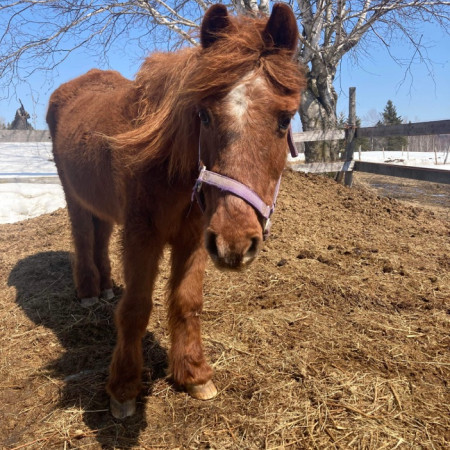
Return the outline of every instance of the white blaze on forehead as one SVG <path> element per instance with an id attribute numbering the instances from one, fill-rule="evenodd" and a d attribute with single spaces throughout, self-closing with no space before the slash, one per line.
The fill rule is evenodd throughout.
<path id="1" fill-rule="evenodd" d="M 255 76 L 253 71 L 238 82 L 228 94 L 225 99 L 227 111 L 232 117 L 234 120 L 242 122 L 247 114 L 252 103 L 260 90 L 264 85 L 265 83 L 264 79 L 260 76 Z"/>
<path id="2" fill-rule="evenodd" d="M 227 97 L 227 101 L 229 112 L 235 120 L 242 120 L 246 113 L 247 112 L 249 100 L 247 94 L 247 83 L 240 83 L 231 90 Z"/>

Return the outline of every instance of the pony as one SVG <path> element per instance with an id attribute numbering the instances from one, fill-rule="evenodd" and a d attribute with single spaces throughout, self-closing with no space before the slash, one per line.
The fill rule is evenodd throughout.
<path id="1" fill-rule="evenodd" d="M 114 224 L 122 226 L 122 258 L 125 288 L 115 312 L 117 338 L 106 387 L 113 416 L 120 419 L 134 414 L 137 396 L 141 389 L 142 341 L 152 308 L 152 291 L 161 255 L 166 244 L 171 247 L 171 271 L 168 284 L 168 320 L 170 335 L 169 370 L 173 382 L 197 399 L 212 399 L 218 392 L 212 380 L 213 372 L 204 355 L 201 339 L 202 285 L 208 253 L 218 268 L 238 271 L 248 266 L 257 256 L 268 228 L 282 172 L 285 167 L 290 121 L 298 109 L 306 78 L 295 59 L 299 31 L 294 14 L 287 4 L 275 4 L 269 18 L 231 16 L 224 5 L 216 4 L 207 9 L 201 24 L 199 46 L 174 52 L 151 54 L 143 63 L 134 81 L 123 78 L 118 72 L 94 70 L 60 86 L 50 97 L 47 119 L 52 138 L 54 158 L 65 194 L 75 249 L 73 269 L 77 294 L 82 306 L 90 307 L 103 298 L 114 298 L 108 244 Z"/>

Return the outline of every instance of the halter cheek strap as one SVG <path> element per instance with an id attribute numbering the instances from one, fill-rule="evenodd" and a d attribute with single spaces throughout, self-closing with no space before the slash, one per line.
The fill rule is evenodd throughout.
<path id="1" fill-rule="evenodd" d="M 223 175 L 207 170 L 205 166 L 200 163 L 200 141 L 199 144 L 199 159 L 200 173 L 195 183 L 192 194 L 191 201 L 196 199 L 203 213 L 205 209 L 204 197 L 200 194 L 204 183 L 235 195 L 248 203 L 259 213 L 263 220 L 263 238 L 266 239 L 270 232 L 271 223 L 270 218 L 274 211 L 281 181 L 281 174 L 276 186 L 272 205 L 268 205 L 250 188 L 238 181 Z M 288 135 L 288 144 L 292 157 L 299 156 L 294 144 L 292 134 L 291 128 L 289 128 Z"/>
<path id="2" fill-rule="evenodd" d="M 288 130 L 288 134 L 287 139 L 288 145 L 290 152 L 292 158 L 298 157 L 299 155 L 298 151 L 295 145 L 294 140 L 292 129 L 291 125 Z"/>

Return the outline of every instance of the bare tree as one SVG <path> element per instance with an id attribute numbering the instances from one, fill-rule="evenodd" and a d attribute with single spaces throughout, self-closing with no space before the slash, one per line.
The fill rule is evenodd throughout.
<path id="1" fill-rule="evenodd" d="M 386 0 L 334 1 L 327 0 L 313 1 L 297 0 L 300 13 L 300 23 L 303 28 L 300 38 L 302 43 L 298 59 L 308 67 L 308 88 L 304 95 L 300 111 L 301 118 L 304 129 L 334 128 L 336 123 L 336 109 L 337 95 L 333 84 L 339 62 L 346 53 L 351 52 L 356 58 L 370 47 L 374 40 L 378 40 L 389 50 L 389 43 L 394 38 L 403 37 L 412 47 L 410 62 L 417 57 L 427 64 L 426 57 L 423 52 L 422 37 L 416 31 L 420 22 L 431 21 L 441 25 L 445 30 L 450 20 L 450 2 L 436 1 L 390 1 Z M 307 159 L 336 159 L 336 153 L 332 145 L 311 145 L 305 148 Z M 410 63 L 406 64 L 406 70 L 410 70 Z"/>
<path id="2" fill-rule="evenodd" d="M 197 46 L 196 33 L 201 17 L 209 5 L 218 1 L 201 0 L 1 0 L 0 6 L 0 76 L 2 83 L 12 85 L 37 70 L 50 71 L 63 62 L 72 51 L 81 47 L 88 47 L 106 56 L 115 42 L 127 40 L 142 48 L 146 47 L 150 36 L 158 36 L 161 42 L 170 42 L 174 48 L 186 42 Z M 389 52 L 389 45 L 393 38 L 403 37 L 410 46 L 411 51 L 409 61 L 402 61 L 405 66 L 405 74 L 409 71 L 413 60 L 428 61 L 417 25 L 426 21 L 435 23 L 448 32 L 450 21 L 450 1 L 420 0 L 401 1 L 397 0 L 289 0 L 298 17 L 301 43 L 298 53 L 298 61 L 307 68 L 308 83 L 299 112 L 305 130 L 335 127 L 337 120 L 336 110 L 337 96 L 334 86 L 336 71 L 344 55 L 350 52 L 357 58 L 378 40 Z M 269 10 L 269 0 L 232 0 L 228 5 L 231 9 L 249 14 L 267 14 Z M 308 160 L 324 159 L 332 160 L 337 158 L 337 149 L 330 145 L 311 144 L 306 146 L 306 156 Z"/>

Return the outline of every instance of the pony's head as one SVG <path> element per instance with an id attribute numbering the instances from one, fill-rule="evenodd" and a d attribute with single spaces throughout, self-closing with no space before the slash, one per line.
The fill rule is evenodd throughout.
<path id="1" fill-rule="evenodd" d="M 288 146 L 287 139 L 290 122 L 299 107 L 300 95 L 304 85 L 304 76 L 294 59 L 298 38 L 298 31 L 295 16 L 286 4 L 275 4 L 269 20 L 230 17 L 223 5 L 212 6 L 206 13 L 201 26 L 201 47 L 197 64 L 189 83 L 197 98 L 197 106 L 199 137 L 199 163 L 209 171 L 236 181 L 247 187 L 264 203 L 270 208 L 273 204 L 281 174 L 285 165 Z M 207 224 L 205 237 L 206 247 L 215 264 L 222 268 L 241 269 L 254 260 L 260 250 L 267 221 L 258 209 L 242 195 L 237 195 L 232 189 L 202 182 L 201 191 L 204 201 Z"/>

